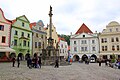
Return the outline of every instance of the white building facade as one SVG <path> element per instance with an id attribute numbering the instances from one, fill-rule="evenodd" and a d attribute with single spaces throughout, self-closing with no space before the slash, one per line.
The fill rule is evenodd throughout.
<path id="1" fill-rule="evenodd" d="M 94 57 L 96 60 L 99 55 L 99 43 L 98 34 L 96 33 L 92 33 L 89 29 L 84 23 L 79 30 L 78 29 L 77 34 L 71 35 L 70 42 L 70 53 L 73 60 L 74 61 L 76 61 L 83 60 L 84 62 L 85 58 L 89 59 L 90 57 Z"/>
<path id="2" fill-rule="evenodd" d="M 66 59 L 68 58 L 68 45 L 66 41 L 60 39 L 58 44 L 59 46 L 59 53 L 62 60 L 63 58 Z"/>

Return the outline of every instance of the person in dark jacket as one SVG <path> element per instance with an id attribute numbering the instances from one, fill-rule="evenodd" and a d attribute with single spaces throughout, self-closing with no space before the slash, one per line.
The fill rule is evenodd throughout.
<path id="1" fill-rule="evenodd" d="M 41 67 L 41 57 L 40 56 L 38 62 L 40 69 Z"/>
<path id="2" fill-rule="evenodd" d="M 13 65 L 11 66 L 15 67 L 15 57 L 12 58 Z"/>
<path id="3" fill-rule="evenodd" d="M 58 59 L 56 59 L 55 64 L 55 69 L 56 67 L 59 68 L 59 63 Z"/>
<path id="4" fill-rule="evenodd" d="M 18 67 L 17 65 L 18 69 L 20 65 L 20 57 L 18 55 L 17 59 Z"/>

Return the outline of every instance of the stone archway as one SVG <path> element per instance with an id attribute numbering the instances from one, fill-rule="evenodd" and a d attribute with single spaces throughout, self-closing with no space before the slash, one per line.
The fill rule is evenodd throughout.
<path id="1" fill-rule="evenodd" d="M 19 53 L 18 56 L 18 58 L 19 56 L 21 61 L 22 59 L 23 61 L 24 57 L 23 53 Z"/>
<path id="2" fill-rule="evenodd" d="M 74 55 L 73 58 L 74 61 L 79 61 L 80 57 L 78 55 Z"/>
<path id="3" fill-rule="evenodd" d="M 85 53 L 82 57 L 82 61 L 86 61 L 84 60 L 88 59 L 88 57 Z"/>
<path id="4" fill-rule="evenodd" d="M 26 59 L 30 58 L 30 54 L 28 52 L 25 56 L 25 60 L 28 60 Z"/>
<path id="5" fill-rule="evenodd" d="M 11 53 L 9 56 L 9 58 L 17 57 L 16 56 L 16 54 L 15 53 Z"/>
<path id="6" fill-rule="evenodd" d="M 91 57 L 95 58 L 96 61 L 97 57 L 95 54 L 94 54 L 92 54 Z"/>

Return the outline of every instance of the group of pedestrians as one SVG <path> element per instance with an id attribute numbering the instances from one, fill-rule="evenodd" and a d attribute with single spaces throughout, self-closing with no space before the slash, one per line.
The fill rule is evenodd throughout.
<path id="1" fill-rule="evenodd" d="M 15 63 L 17 60 L 17 66 L 19 69 L 20 63 L 20 57 L 18 56 L 16 61 L 15 57 L 12 58 L 12 62 L 13 62 L 12 66 L 15 67 Z"/>
<path id="2" fill-rule="evenodd" d="M 41 68 L 41 57 L 36 57 L 38 56 L 34 57 L 31 59 L 29 56 L 27 59 L 27 67 L 32 68 Z"/>

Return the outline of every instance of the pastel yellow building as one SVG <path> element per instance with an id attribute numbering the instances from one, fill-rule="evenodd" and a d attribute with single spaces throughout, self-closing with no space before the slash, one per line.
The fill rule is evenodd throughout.
<path id="1" fill-rule="evenodd" d="M 114 53 L 117 59 L 119 57 L 120 59 L 120 24 L 118 22 L 114 21 L 110 22 L 106 27 L 106 29 L 103 29 L 102 34 L 101 32 L 99 36 L 100 44 L 100 54 L 102 58 L 103 56 L 103 59 L 107 59 L 105 58 L 110 59 L 108 58 L 112 59 L 112 56 Z"/>
<path id="2" fill-rule="evenodd" d="M 52 25 L 52 39 L 54 39 L 54 44 L 53 44 L 56 49 L 56 45 L 58 42 L 58 35 L 56 31 L 56 29 L 54 25 Z M 48 24 L 46 29 L 45 27 L 45 29 L 47 34 L 47 40 L 50 36 L 49 35 L 49 28 L 50 28 Z M 48 44 L 48 43 L 47 42 L 47 44 Z"/>

